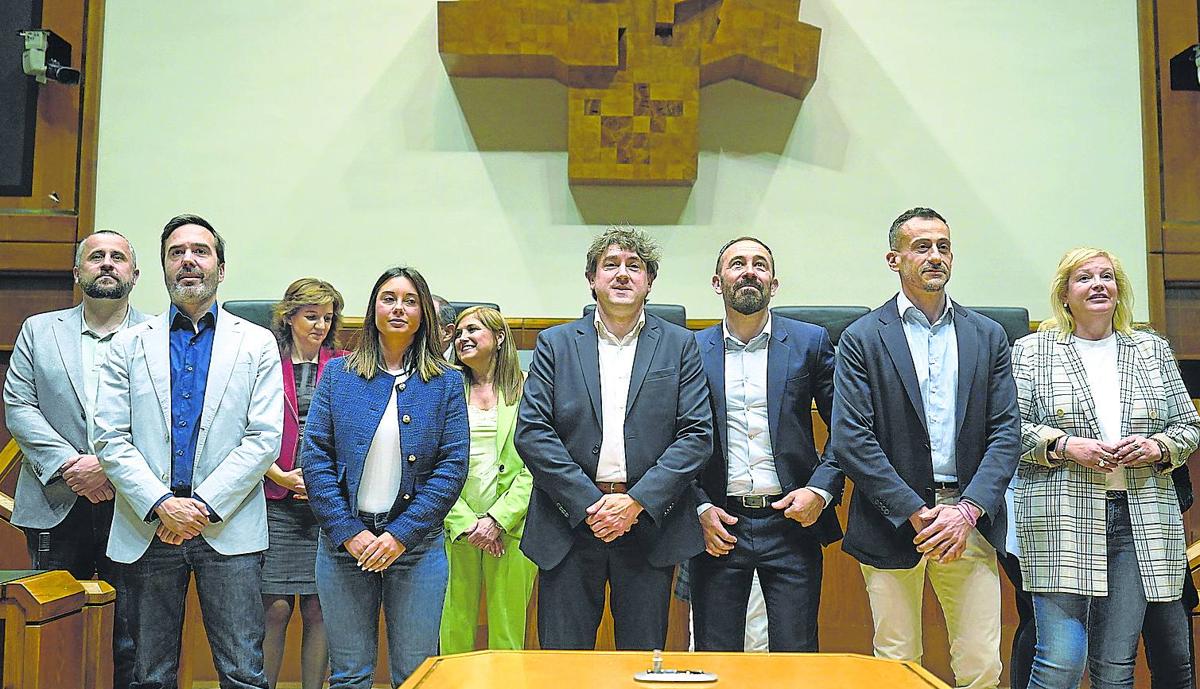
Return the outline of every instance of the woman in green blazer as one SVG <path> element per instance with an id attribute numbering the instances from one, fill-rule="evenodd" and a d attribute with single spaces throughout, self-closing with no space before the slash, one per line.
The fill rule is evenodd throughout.
<path id="1" fill-rule="evenodd" d="M 474 651 L 481 590 L 486 590 L 489 649 L 521 649 L 524 645 L 527 608 L 537 567 L 522 554 L 519 547 L 532 487 L 532 477 L 512 443 L 523 379 L 510 330 L 498 310 L 472 306 L 457 316 L 453 358 L 462 368 L 467 384 L 467 398 L 471 437 L 468 476 L 464 488 L 445 521 L 449 578 L 440 631 L 441 654 Z"/>

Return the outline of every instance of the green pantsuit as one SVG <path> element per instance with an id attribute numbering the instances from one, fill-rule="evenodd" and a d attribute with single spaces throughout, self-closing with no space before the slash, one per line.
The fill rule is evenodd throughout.
<path id="1" fill-rule="evenodd" d="M 471 424 L 471 446 L 468 476 L 462 492 L 445 520 L 446 540 L 449 574 L 440 632 L 442 655 L 475 650 L 475 640 L 481 593 L 487 596 L 488 649 L 520 649 L 524 647 L 526 612 L 537 568 L 519 549 L 532 486 L 532 476 L 517 453 L 512 440 L 518 400 L 511 404 L 500 403 L 490 412 L 468 407 Z M 497 558 L 468 543 L 463 534 L 484 516 L 491 516 L 502 530 L 503 556 Z"/>

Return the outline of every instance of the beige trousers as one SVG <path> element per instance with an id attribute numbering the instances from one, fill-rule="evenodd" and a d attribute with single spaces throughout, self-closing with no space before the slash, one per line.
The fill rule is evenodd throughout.
<path id="1" fill-rule="evenodd" d="M 911 569 L 879 569 L 861 564 L 871 607 L 874 626 L 873 644 L 875 657 L 920 662 L 923 654 L 922 637 L 922 605 L 925 577 L 928 576 L 945 617 L 950 644 L 951 664 L 957 686 L 972 689 L 996 689 L 1003 668 L 1000 657 L 1001 627 L 1000 583 L 995 549 L 975 530 L 971 530 L 963 556 L 947 565 L 925 559 Z M 957 501 L 957 496 L 939 497 L 939 503 Z"/>

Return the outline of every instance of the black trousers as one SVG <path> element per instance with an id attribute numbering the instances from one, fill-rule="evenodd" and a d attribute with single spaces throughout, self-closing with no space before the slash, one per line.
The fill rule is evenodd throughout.
<path id="1" fill-rule="evenodd" d="M 1014 588 L 1014 594 L 1018 620 L 1010 653 L 1010 689 L 1026 689 L 1029 680 L 1037 638 L 1033 614 L 1033 607 L 1031 594 L 1023 589 L 1019 558 L 1012 554 L 1007 554 L 998 561 Z"/>
<path id="2" fill-rule="evenodd" d="M 123 689 L 130 685 L 133 661 L 133 641 L 126 621 L 123 565 L 112 561 L 105 555 L 112 520 L 114 504 L 112 500 L 94 504 L 80 497 L 61 523 L 48 529 L 23 528 L 33 569 L 43 570 L 65 570 L 78 580 L 90 580 L 95 576 L 113 586 L 117 594 L 113 635 L 114 689 Z"/>
<path id="3" fill-rule="evenodd" d="M 738 539 L 734 549 L 727 555 L 715 557 L 702 553 L 690 561 L 690 578 L 696 651 L 743 651 L 747 606 L 753 575 L 757 569 L 767 611 L 769 650 L 773 652 L 818 652 L 818 616 L 822 579 L 823 556 L 820 543 L 809 531 L 772 508 L 747 508 L 732 506 L 726 510 L 738 518 L 738 522 L 725 528 Z"/>
<path id="4" fill-rule="evenodd" d="M 615 645 L 618 650 L 644 650 L 663 649 L 666 640 L 671 584 L 675 566 L 656 567 L 647 562 L 645 541 L 640 534 L 651 527 L 638 523 L 630 532 L 607 544 L 595 537 L 585 524 L 576 529 L 574 545 L 562 562 L 550 570 L 540 570 L 538 600 L 538 634 L 541 648 L 559 650 L 590 650 L 595 648 L 596 634 L 603 614 L 606 584 L 610 590 L 610 607 L 614 622 Z"/>
<path id="5" fill-rule="evenodd" d="M 1191 689 L 1195 687 L 1194 657 L 1191 611 L 1196 605 L 1197 593 L 1189 571 L 1185 576 L 1182 600 L 1165 602 L 1148 602 L 1141 633 L 1151 677 L 1151 689 Z"/>

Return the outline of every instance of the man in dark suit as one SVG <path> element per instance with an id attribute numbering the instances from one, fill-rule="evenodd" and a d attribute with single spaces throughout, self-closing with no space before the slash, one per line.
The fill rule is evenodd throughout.
<path id="1" fill-rule="evenodd" d="M 951 301 L 945 291 L 953 261 L 948 225 L 941 215 L 929 208 L 916 208 L 899 215 L 889 230 L 888 267 L 900 275 L 900 293 L 850 326 L 839 340 L 831 438 L 840 465 L 855 485 L 843 549 L 861 563 L 872 608 L 875 656 L 916 661 L 921 659 L 921 600 L 927 573 L 946 617 L 957 687 L 995 688 L 1000 678 L 1000 598 L 996 554 L 1004 552 L 1006 520 L 1004 493 L 1019 456 L 1019 415 L 1006 335 L 1000 325 Z"/>
<path id="2" fill-rule="evenodd" d="M 533 475 L 534 485 L 521 549 L 540 569 L 538 620 L 541 647 L 551 649 L 593 649 L 608 583 L 617 649 L 661 649 L 665 643 L 671 582 L 675 565 L 704 549 L 690 484 L 712 452 L 712 417 L 699 354 L 691 332 L 645 313 L 644 304 L 658 270 L 658 249 L 641 231 L 614 227 L 594 240 L 588 252 L 585 273 L 597 304 L 594 315 L 540 333 L 518 415 L 515 444 Z"/>
<path id="3" fill-rule="evenodd" d="M 825 328 L 770 315 L 769 303 L 779 286 L 770 249 L 756 238 L 744 237 L 729 241 L 719 252 L 712 284 L 725 303 L 724 321 L 696 334 L 714 408 L 714 453 L 695 485 L 706 550 L 690 562 L 696 650 L 734 651 L 743 649 L 747 605 L 753 575 L 757 569 L 766 605 L 770 651 L 818 651 L 817 619 L 822 577 L 822 546 L 841 539 L 841 529 L 831 505 L 840 499 L 845 480 L 830 452 L 821 457 L 815 449 L 811 415 L 813 401 L 828 424 L 833 394 L 834 352 Z"/>

